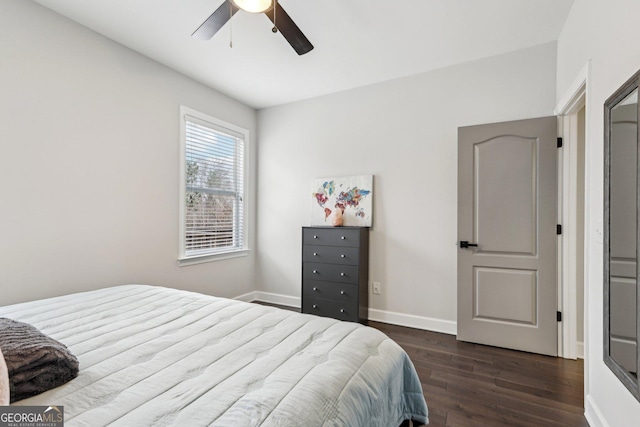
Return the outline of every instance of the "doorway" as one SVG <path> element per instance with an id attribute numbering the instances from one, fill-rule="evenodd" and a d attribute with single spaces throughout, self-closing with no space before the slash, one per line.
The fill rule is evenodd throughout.
<path id="1" fill-rule="evenodd" d="M 585 205 L 588 195 L 585 191 L 586 162 L 585 155 L 586 133 L 586 78 L 572 97 L 559 112 L 558 125 L 558 134 L 563 135 L 557 161 L 557 223 L 562 226 L 557 243 L 557 288 L 554 282 L 554 295 L 557 302 L 553 310 L 558 310 L 556 342 L 545 351 L 538 350 L 542 346 L 535 344 L 534 349 L 511 345 L 510 336 L 518 336 L 517 332 L 501 330 L 508 323 L 528 323 L 533 328 L 539 327 L 532 315 L 525 319 L 518 317 L 537 302 L 534 298 L 526 299 L 525 293 L 513 294 L 508 298 L 520 304 L 511 317 L 506 316 L 505 307 L 509 305 L 509 301 L 494 297 L 513 291 L 505 286 L 518 282 L 515 277 L 522 278 L 520 288 L 537 290 L 536 274 L 531 273 L 527 281 L 522 272 L 533 271 L 530 267 L 512 271 L 512 275 L 508 278 L 503 270 L 499 272 L 491 265 L 491 269 L 473 264 L 464 266 L 466 258 L 473 257 L 477 252 L 477 233 L 470 230 L 479 225 L 477 218 L 468 221 L 471 228 L 465 233 L 472 237 L 471 241 L 460 242 L 463 259 L 458 261 L 459 277 L 458 335 L 460 339 L 548 354 L 554 354 L 569 359 L 584 358 L 585 352 L 584 336 L 585 302 Z M 487 331 L 496 325 L 502 328 L 496 335 L 498 340 L 486 337 Z M 471 196 L 471 208 L 459 200 L 459 206 L 473 214 L 474 200 Z M 490 299 L 482 295 L 483 288 L 493 290 Z M 468 284 L 466 290 L 460 291 L 460 279 Z M 479 166 L 470 164 L 459 169 L 472 169 Z M 475 330 L 468 327 L 474 323 L 482 326 Z M 471 184 L 470 191 L 480 190 L 475 184 Z M 485 251 L 478 258 L 486 258 L 490 251 Z M 539 312 L 536 306 L 530 313 Z M 459 177 L 459 185 L 466 178 Z M 501 157 L 505 150 L 499 149 Z"/>
<path id="2" fill-rule="evenodd" d="M 588 195 L 585 191 L 586 162 L 585 153 L 586 139 L 586 77 L 571 99 L 558 109 L 561 123 L 560 131 L 563 136 L 563 145 L 560 162 L 559 203 L 559 221 L 565 225 L 565 231 L 560 242 L 559 251 L 559 282 L 558 307 L 563 314 L 563 320 L 559 325 L 559 338 L 558 347 L 560 356 L 569 359 L 584 358 L 585 350 L 584 326 L 585 312 L 585 239 L 586 235 L 585 206 Z"/>

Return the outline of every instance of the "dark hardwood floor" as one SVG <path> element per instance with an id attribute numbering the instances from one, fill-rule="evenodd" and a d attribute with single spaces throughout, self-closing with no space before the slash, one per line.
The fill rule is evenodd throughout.
<path id="1" fill-rule="evenodd" d="M 370 321 L 369 326 L 379 329 L 395 341 L 408 353 L 418 372 L 429 409 L 430 427 L 455 426 L 483 427 L 502 426 L 589 426 L 583 414 L 583 360 L 575 361 L 462 342 L 458 342 L 454 336 Z"/>
<path id="2" fill-rule="evenodd" d="M 375 322 L 370 322 L 370 326 L 379 329 L 399 344 L 408 353 L 418 372 L 429 409 L 430 426 L 465 426 L 480 427 L 503 426 L 589 426 L 583 414 L 583 360 L 575 361 L 462 342 L 458 342 L 454 336 Z"/>

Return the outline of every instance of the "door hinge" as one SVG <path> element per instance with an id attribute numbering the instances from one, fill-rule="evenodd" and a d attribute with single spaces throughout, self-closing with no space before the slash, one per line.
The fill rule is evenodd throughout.
<path id="1" fill-rule="evenodd" d="M 563 146 L 563 139 L 562 137 L 558 137 L 557 140 L 557 148 L 562 148 Z"/>
<path id="2" fill-rule="evenodd" d="M 556 229 L 556 231 L 557 235 L 561 235 L 562 233 L 562 226 L 561 224 L 557 224 Z"/>
<path id="3" fill-rule="evenodd" d="M 562 321 L 562 312 L 558 311 L 557 312 L 557 321 L 560 322 Z"/>

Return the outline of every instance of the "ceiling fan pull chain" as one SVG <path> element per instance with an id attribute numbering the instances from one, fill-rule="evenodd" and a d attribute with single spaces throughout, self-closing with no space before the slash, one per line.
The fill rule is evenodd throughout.
<path id="1" fill-rule="evenodd" d="M 275 33 L 279 32 L 278 31 L 277 24 L 277 0 L 274 0 L 274 18 L 273 23 L 274 21 L 274 27 L 272 28 L 272 32 Z"/>

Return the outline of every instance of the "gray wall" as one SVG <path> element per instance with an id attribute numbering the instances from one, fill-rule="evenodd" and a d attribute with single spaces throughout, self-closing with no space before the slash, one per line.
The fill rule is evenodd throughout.
<path id="1" fill-rule="evenodd" d="M 178 184 L 179 106 L 184 105 L 246 128 L 255 135 L 256 115 L 254 110 L 82 27 L 30 1 L 2 0 L 0 6 L 0 191 L 3 199 L 0 218 L 0 305 L 65 293 L 133 282 L 165 285 L 224 296 L 236 296 L 253 290 L 254 256 L 178 268 Z M 248 196 L 253 207 L 253 188 Z"/>
<path id="2" fill-rule="evenodd" d="M 586 397 L 585 402 L 587 417 L 592 426 L 619 426 L 636 425 L 640 416 L 640 405 L 603 362 L 603 256 L 602 233 L 603 205 L 603 102 L 640 67 L 640 31 L 638 31 L 637 18 L 640 14 L 640 3 L 636 0 L 575 0 L 558 42 L 557 91 L 558 100 L 564 99 L 584 67 L 588 65 L 590 70 L 587 90 L 586 109 L 586 139 L 585 156 L 586 160 L 585 225 L 587 234 L 585 242 L 586 260 L 585 287 L 585 359 L 586 363 L 585 386 Z"/>
<path id="3" fill-rule="evenodd" d="M 382 282 L 382 295 L 370 295 L 370 306 L 380 315 L 399 315 L 396 320 L 411 320 L 423 327 L 455 333 L 456 303 L 457 127 L 477 124 L 553 115 L 555 94 L 556 44 L 551 43 L 507 54 L 336 94 L 259 111 L 258 230 L 257 280 L 261 291 L 294 296 L 300 296 L 300 226 L 309 224 L 312 199 L 311 179 L 318 177 L 370 174 L 375 175 L 374 227 L 371 235 L 370 280 Z"/>

